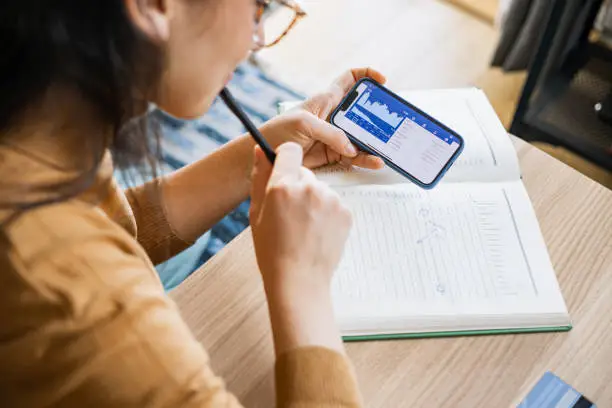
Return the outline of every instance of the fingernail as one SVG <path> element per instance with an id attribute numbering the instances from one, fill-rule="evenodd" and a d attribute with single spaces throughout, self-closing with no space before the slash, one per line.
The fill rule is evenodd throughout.
<path id="1" fill-rule="evenodd" d="M 357 155 L 357 151 L 356 149 L 350 141 L 345 145 L 345 151 L 347 155 L 352 156 L 353 156 Z"/>
<path id="2" fill-rule="evenodd" d="M 379 168 L 380 168 L 384 167 L 385 163 L 384 162 L 381 158 L 374 156 L 370 156 L 371 158 L 372 163 Z"/>

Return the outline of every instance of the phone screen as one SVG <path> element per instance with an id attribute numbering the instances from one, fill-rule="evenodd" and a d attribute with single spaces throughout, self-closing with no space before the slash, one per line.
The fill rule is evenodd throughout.
<path id="1" fill-rule="evenodd" d="M 424 187 L 429 188 L 436 184 L 460 153 L 463 147 L 463 138 L 442 124 L 370 79 L 357 82 L 355 87 L 347 96 L 331 117 L 331 123 L 345 131 L 360 147 L 383 158 L 389 166 Z"/>

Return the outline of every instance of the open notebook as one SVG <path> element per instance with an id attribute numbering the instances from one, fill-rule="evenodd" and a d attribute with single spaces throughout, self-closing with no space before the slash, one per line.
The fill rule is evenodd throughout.
<path id="1" fill-rule="evenodd" d="M 346 340 L 382 338 L 479 334 L 507 332 L 550 331 L 570 330 L 571 323 L 529 198 L 521 180 L 517 156 L 511 141 L 483 92 L 478 89 L 467 89 L 407 92 L 399 94 L 465 137 L 465 150 L 439 185 L 430 191 L 423 190 L 389 169 L 377 171 L 331 167 L 321 170 L 317 175 L 337 190 L 354 215 L 354 226 L 333 283 L 333 299 L 338 322 Z M 282 104 L 281 110 L 289 108 L 291 104 Z"/>

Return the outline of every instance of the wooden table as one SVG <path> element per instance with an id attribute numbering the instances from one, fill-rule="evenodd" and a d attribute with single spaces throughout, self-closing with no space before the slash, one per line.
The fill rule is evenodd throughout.
<path id="1" fill-rule="evenodd" d="M 345 345 L 356 369 L 367 407 L 506 407 L 518 403 L 545 370 L 551 370 L 597 403 L 599 407 L 612 407 L 612 192 L 526 143 L 516 140 L 524 181 L 536 211 L 574 326 L 572 331 L 563 333 L 508 335 L 351 343 Z M 256 265 L 250 231 L 246 231 L 179 287 L 171 293 L 189 326 L 210 353 L 214 370 L 226 379 L 229 388 L 248 407 L 273 407 L 273 347 L 263 289 Z"/>

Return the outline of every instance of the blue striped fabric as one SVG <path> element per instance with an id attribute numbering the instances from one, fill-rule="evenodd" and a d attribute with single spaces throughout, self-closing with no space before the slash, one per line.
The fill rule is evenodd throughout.
<path id="1" fill-rule="evenodd" d="M 178 169 L 205 156 L 221 145 L 244 133 L 245 129 L 218 98 L 207 114 L 200 119 L 187 121 L 176 119 L 159 110 L 152 110 L 150 114 L 160 120 L 163 135 L 162 144 L 163 160 L 161 168 L 163 174 Z M 163 264 L 159 265 L 157 269 L 167 291 L 174 288 L 248 226 L 248 212 L 249 204 L 247 200 L 241 204 L 231 213 L 215 226 L 192 247 Z M 263 73 L 260 69 L 248 62 L 237 68 L 229 87 L 233 94 L 250 117 L 257 125 L 276 115 L 278 102 L 304 98 L 297 93 Z"/>

